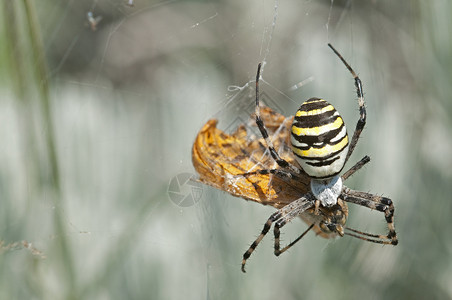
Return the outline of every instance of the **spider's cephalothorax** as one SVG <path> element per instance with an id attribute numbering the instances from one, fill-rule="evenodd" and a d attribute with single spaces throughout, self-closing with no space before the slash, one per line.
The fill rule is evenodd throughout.
<path id="1" fill-rule="evenodd" d="M 303 103 L 295 115 L 291 130 L 292 149 L 299 166 L 292 164 L 280 157 L 273 145 L 260 115 L 259 100 L 259 81 L 261 65 L 259 63 L 256 79 L 256 123 L 268 147 L 269 152 L 280 168 L 250 172 L 242 175 L 258 174 L 274 174 L 283 178 L 296 178 L 309 175 L 311 190 L 271 215 L 265 224 L 260 235 L 243 255 L 242 269 L 244 273 L 246 261 L 274 223 L 275 249 L 275 255 L 279 255 L 291 247 L 313 228 L 319 228 L 318 233 L 330 237 L 348 235 L 364 240 L 376 243 L 397 245 L 398 241 L 394 226 L 394 206 L 391 199 L 349 189 L 341 183 L 371 160 L 367 155 L 341 176 L 339 174 L 355 148 L 366 121 L 366 112 L 361 80 L 346 61 L 332 45 L 328 44 L 353 76 L 357 93 L 360 118 L 357 123 L 351 141 L 349 141 L 344 121 L 334 107 L 325 100 L 317 98 L 312 98 Z M 372 234 L 359 231 L 345 226 L 348 213 L 346 202 L 358 204 L 384 213 L 389 231 L 387 235 Z M 310 225 L 308 229 L 286 247 L 280 250 L 280 228 L 298 216 L 300 216 Z"/>

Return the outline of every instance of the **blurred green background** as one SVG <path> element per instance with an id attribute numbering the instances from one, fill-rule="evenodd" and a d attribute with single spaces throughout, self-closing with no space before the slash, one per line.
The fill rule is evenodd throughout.
<path id="1" fill-rule="evenodd" d="M 404 299 L 452 299 L 452 130 L 452 26 L 450 1 L 292 1 L 134 1 L 135 7 L 127 6 L 128 0 L 40 1 L 27 0 L 1 1 L 0 60 L 0 299 Z M 395 223 L 400 242 L 396 247 L 373 244 L 347 237 L 331 241 L 310 234 L 281 257 L 273 257 L 272 238 L 269 234 L 248 262 L 246 275 L 240 272 L 241 257 L 274 209 L 232 197 L 215 189 L 184 182 L 194 171 L 191 162 L 191 146 L 199 129 L 209 118 L 219 118 L 221 128 L 232 130 L 253 108 L 253 82 L 258 62 L 265 61 L 262 88 L 264 102 L 288 116 L 294 113 L 302 101 L 314 96 L 326 98 L 341 112 L 351 132 L 358 117 L 353 78 L 327 46 L 330 41 L 359 74 L 363 81 L 369 120 L 351 162 L 370 154 L 372 162 L 346 183 L 352 188 L 384 195 L 395 200 Z M 383 215 L 364 208 L 350 207 L 349 226 L 366 231 L 387 232 Z M 282 239 L 287 243 L 307 227 L 299 219 L 284 227 Z M 190 194 L 196 203 L 179 201 Z M 88 11 L 99 24 L 89 24 Z"/>

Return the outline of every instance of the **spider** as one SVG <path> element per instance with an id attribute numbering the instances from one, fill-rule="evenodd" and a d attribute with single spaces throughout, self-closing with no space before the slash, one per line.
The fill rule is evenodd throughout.
<path id="1" fill-rule="evenodd" d="M 347 235 L 375 243 L 397 245 L 398 241 L 394 225 L 394 206 L 391 199 L 364 192 L 352 190 L 341 183 L 369 162 L 370 158 L 366 156 L 358 162 L 341 176 L 339 175 L 353 152 L 366 122 L 366 111 L 362 83 L 359 77 L 343 57 L 332 45 L 327 44 L 338 57 L 353 76 L 357 94 L 359 110 L 359 119 L 350 142 L 343 119 L 333 106 L 323 99 L 312 98 L 303 103 L 295 114 L 291 129 L 291 142 L 292 150 L 299 167 L 281 158 L 275 149 L 260 114 L 259 95 L 259 84 L 261 64 L 258 65 L 256 78 L 255 121 L 271 156 L 280 168 L 276 169 L 264 169 L 240 174 L 245 177 L 258 174 L 273 174 L 281 178 L 298 179 L 306 176 L 310 177 L 310 190 L 299 198 L 283 207 L 269 217 L 258 237 L 243 255 L 241 270 L 245 273 L 245 263 L 274 223 L 274 254 L 278 256 L 288 250 L 315 226 L 319 228 L 323 234 L 330 237 Z M 389 231 L 387 235 L 371 234 L 356 230 L 345 226 L 348 210 L 345 202 L 353 203 L 379 211 L 384 213 Z M 280 229 L 297 216 L 301 216 L 310 226 L 298 237 L 292 242 L 281 249 L 280 244 Z"/>

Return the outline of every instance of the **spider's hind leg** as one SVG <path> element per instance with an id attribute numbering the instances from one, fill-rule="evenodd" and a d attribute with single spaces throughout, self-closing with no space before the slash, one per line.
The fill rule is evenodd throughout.
<path id="1" fill-rule="evenodd" d="M 352 139 L 350 143 L 348 152 L 345 161 L 347 162 L 353 151 L 358 141 L 360 135 L 366 123 L 366 110 L 364 100 L 364 95 L 362 86 L 362 82 L 356 73 L 347 62 L 339 52 L 330 44 L 327 44 L 339 58 L 343 63 L 352 75 L 355 81 L 355 85 L 358 99 L 358 103 L 359 107 L 360 117 L 357 123 Z"/>
<path id="2" fill-rule="evenodd" d="M 294 175 L 288 171 L 287 171 L 283 169 L 261 169 L 263 170 L 258 170 L 250 172 L 243 173 L 237 175 L 243 176 L 258 175 L 256 174 L 265 175 L 272 174 L 277 176 L 281 178 L 290 178 L 288 179 L 296 178 L 296 175 Z"/>
<path id="3" fill-rule="evenodd" d="M 363 167 L 363 166 L 369 162 L 370 162 L 370 157 L 366 155 L 365 157 L 364 157 L 359 161 L 352 167 L 342 175 L 342 180 L 345 181 L 357 171 Z"/>
<path id="4" fill-rule="evenodd" d="M 279 156 L 279 155 L 275 149 L 273 143 L 270 138 L 264 123 L 260 116 L 259 93 L 259 83 L 261 67 L 261 63 L 259 63 L 256 78 L 256 97 L 255 104 L 256 102 L 255 111 L 256 124 L 261 134 L 264 139 L 272 157 L 280 167 L 288 170 L 292 173 L 296 174 L 300 174 L 301 170 L 297 167 L 291 164 Z"/>

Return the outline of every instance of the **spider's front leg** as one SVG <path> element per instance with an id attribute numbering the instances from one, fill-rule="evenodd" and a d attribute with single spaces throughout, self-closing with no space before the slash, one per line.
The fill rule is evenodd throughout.
<path id="1" fill-rule="evenodd" d="M 272 224 L 281 217 L 281 214 L 279 210 L 271 215 L 265 224 L 260 234 L 256 240 L 252 243 L 248 249 L 243 255 L 242 264 L 241 269 L 244 274 L 245 272 L 245 265 L 247 260 L 251 255 L 267 233 L 271 227 Z"/>
<path id="2" fill-rule="evenodd" d="M 284 225 L 288 222 L 281 218 L 280 222 L 277 222 L 274 227 L 274 239 L 275 237 L 274 246 L 274 253 L 277 257 L 278 256 L 286 251 L 299 241 L 302 238 L 313 228 L 315 224 L 314 223 L 309 226 L 301 235 L 281 250 L 280 249 L 280 228 L 284 226 Z"/>
<path id="3" fill-rule="evenodd" d="M 275 255 L 278 256 L 285 251 L 291 247 L 303 237 L 314 225 L 312 225 L 295 240 L 287 246 L 280 250 L 280 231 L 279 229 L 299 215 L 305 211 L 313 206 L 315 198 L 310 192 L 302 197 L 296 200 L 285 206 L 276 212 L 272 214 L 265 224 L 260 234 L 256 240 L 252 243 L 248 250 L 244 253 L 242 261 L 242 265 L 241 269 L 245 274 L 245 265 L 247 260 L 251 255 L 267 233 L 270 229 L 273 223 L 275 223 L 274 233 L 275 235 L 275 246 L 274 244 L 275 251 Z"/>
<path id="4" fill-rule="evenodd" d="M 397 245 L 398 241 L 395 229 L 394 222 L 394 206 L 392 200 L 388 198 L 371 194 L 369 193 L 352 190 L 346 187 L 344 187 L 342 196 L 343 200 L 348 202 L 353 203 L 383 212 L 384 212 L 387 224 L 389 231 L 387 235 L 381 235 L 364 233 L 353 229 L 347 228 L 352 231 L 362 235 L 357 235 L 349 233 L 346 234 L 365 240 L 376 243 Z"/>

